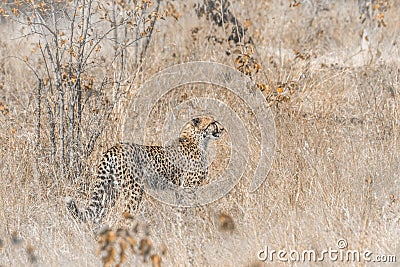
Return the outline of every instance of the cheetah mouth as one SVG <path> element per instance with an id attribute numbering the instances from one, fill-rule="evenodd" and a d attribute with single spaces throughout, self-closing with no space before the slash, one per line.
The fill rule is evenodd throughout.
<path id="1" fill-rule="evenodd" d="M 213 137 L 218 138 L 221 136 L 223 131 L 221 130 L 222 131 L 214 132 L 212 135 Z"/>
<path id="2" fill-rule="evenodd" d="M 221 133 L 219 132 L 215 132 L 217 133 L 213 133 L 213 137 L 217 137 L 216 138 L 220 137 Z"/>

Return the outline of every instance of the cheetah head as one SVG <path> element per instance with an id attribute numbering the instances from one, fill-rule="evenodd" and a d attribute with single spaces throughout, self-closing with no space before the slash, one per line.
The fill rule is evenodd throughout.
<path id="1" fill-rule="evenodd" d="M 218 139 L 222 134 L 224 130 L 223 126 L 217 121 L 211 117 L 205 116 L 201 117 L 197 117 L 192 119 L 184 128 L 181 134 L 180 139 L 189 141 L 194 140 L 199 142 L 204 141 L 208 142 L 210 140 Z"/>

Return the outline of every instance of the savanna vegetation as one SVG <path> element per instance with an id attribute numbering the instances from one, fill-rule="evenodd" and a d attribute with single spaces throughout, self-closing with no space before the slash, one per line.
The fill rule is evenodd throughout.
<path id="1" fill-rule="evenodd" d="M 262 262 L 257 259 L 258 252 L 265 248 L 289 251 L 338 249 L 338 240 L 345 240 L 347 250 L 371 251 L 373 261 L 377 255 L 396 256 L 400 261 L 400 103 L 399 2 L 387 0 L 330 1 L 248 0 L 197 0 L 181 1 L 167 0 L 101 1 L 85 0 L 63 1 L 5 1 L 0 1 L 0 171 L 0 266 L 187 266 L 256 266 L 286 264 L 277 260 Z M 131 103 L 143 83 L 159 71 L 172 65 L 192 61 L 219 62 L 237 69 L 254 82 L 254 89 L 260 91 L 274 116 L 276 135 L 275 153 L 272 166 L 263 184 L 254 193 L 247 190 L 256 163 L 250 160 L 243 178 L 226 196 L 206 206 L 182 211 L 146 196 L 137 215 L 123 216 L 120 204 L 110 209 L 101 226 L 77 222 L 68 214 L 64 200 L 67 195 L 73 196 L 82 208 L 88 203 L 96 162 L 107 149 L 123 139 L 123 123 Z M 250 133 L 256 125 L 250 109 L 228 92 L 208 85 L 190 85 L 172 90 L 153 111 L 152 122 L 161 126 L 169 110 L 191 98 L 211 95 L 231 106 L 248 124 Z M 229 159 L 229 134 L 215 145 L 216 154 L 210 178 L 223 169 Z M 368 265 L 373 263 L 332 261 L 325 259 L 324 265 Z M 322 263 L 291 261 L 291 265 L 318 265 Z M 250 140 L 250 148 L 257 150 L 257 133 Z M 158 143 L 159 132 L 151 142 Z"/>

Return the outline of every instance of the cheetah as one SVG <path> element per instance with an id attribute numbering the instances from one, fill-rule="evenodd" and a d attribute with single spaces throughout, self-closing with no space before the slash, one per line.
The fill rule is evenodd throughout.
<path id="1" fill-rule="evenodd" d="M 144 182 L 156 183 L 163 185 L 163 181 L 183 188 L 194 188 L 202 185 L 208 175 L 207 148 L 210 140 L 218 139 L 222 135 L 224 128 L 219 122 L 208 116 L 194 118 L 184 126 L 177 140 L 168 146 L 148 146 L 136 144 L 121 143 L 112 147 L 103 155 L 98 166 L 93 191 L 87 208 L 83 211 L 79 210 L 73 199 L 69 197 L 66 198 L 67 208 L 73 216 L 83 222 L 89 221 L 98 223 L 105 216 L 106 208 L 113 205 L 117 197 L 121 196 L 124 201 L 124 212 L 135 214 L 141 201 L 144 189 Z"/>

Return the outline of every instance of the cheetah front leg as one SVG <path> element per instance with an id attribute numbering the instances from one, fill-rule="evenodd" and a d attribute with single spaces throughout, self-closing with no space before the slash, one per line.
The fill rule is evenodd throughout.
<path id="1" fill-rule="evenodd" d="M 126 176 L 125 182 L 125 186 L 123 186 L 123 192 L 125 200 L 124 211 L 124 215 L 126 216 L 127 215 L 132 216 L 136 214 L 138 210 L 140 203 L 142 199 L 143 191 L 144 191 L 142 182 L 141 181 L 141 177 L 130 174 Z"/>

